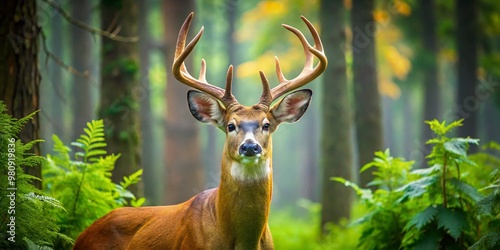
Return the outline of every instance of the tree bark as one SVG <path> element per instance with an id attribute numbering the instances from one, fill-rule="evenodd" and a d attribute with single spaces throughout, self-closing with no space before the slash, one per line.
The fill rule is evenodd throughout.
<path id="1" fill-rule="evenodd" d="M 152 113 L 151 100 L 151 86 L 149 77 L 150 63 L 149 64 L 151 50 L 152 40 L 149 30 L 149 26 L 148 17 L 151 11 L 152 1 L 150 0 L 138 1 L 139 7 L 139 45 L 140 73 L 139 100 L 141 113 L 140 117 L 142 140 L 142 164 L 144 171 L 143 175 L 144 185 L 144 194 L 149 203 L 157 205 L 161 203 L 162 196 L 160 195 L 161 189 L 156 185 L 164 180 L 158 174 L 158 169 L 155 154 L 155 147 L 159 147 L 154 137 L 154 121 Z"/>
<path id="2" fill-rule="evenodd" d="M 39 90 L 41 78 L 39 73 L 38 62 L 38 53 L 39 49 L 38 40 L 38 36 L 40 29 L 37 22 L 37 8 L 35 0 L 26 0 L 24 1 L 6 1 L 0 9 L 0 58 L 2 58 L 2 63 L 0 63 L 0 98 L 6 105 L 10 115 L 19 119 L 32 113 L 39 110 Z M 20 134 L 21 141 L 25 143 L 39 138 L 39 134 L 40 128 L 38 114 L 26 124 Z M 25 173 L 41 178 L 41 166 L 23 168 Z M 40 145 L 36 143 L 30 152 L 40 156 Z M 33 183 L 37 188 L 41 188 L 41 182 L 33 179 Z"/>
<path id="3" fill-rule="evenodd" d="M 353 36 L 352 44 L 353 58 L 353 79 L 355 94 L 355 103 L 356 109 L 355 114 L 357 143 L 359 155 L 359 163 L 361 167 L 372 160 L 375 152 L 383 149 L 382 115 L 380 95 L 378 90 L 375 51 L 375 37 L 376 23 L 373 18 L 374 0 L 353 0 L 352 5 L 351 21 Z M 363 188 L 373 179 L 372 168 L 360 174 L 360 184 Z"/>
<path id="4" fill-rule="evenodd" d="M 140 127 L 138 114 L 139 110 L 138 94 L 139 84 L 138 43 L 120 42 L 102 38 L 101 65 L 101 100 L 99 110 L 99 117 L 104 119 L 108 153 L 121 154 L 113 170 L 112 179 L 116 184 L 122 181 L 124 176 L 130 175 L 140 169 L 141 160 L 140 153 Z M 138 14 L 137 2 L 133 0 L 123 0 L 119 1 L 105 0 L 101 2 L 101 28 L 106 30 L 114 23 L 121 27 L 120 36 L 137 36 Z M 142 182 L 129 188 L 135 195 L 142 196 Z"/>
<path id="5" fill-rule="evenodd" d="M 465 137 L 478 138 L 478 112 L 481 101 L 475 95 L 475 91 L 478 85 L 476 76 L 477 64 L 477 14 L 477 1 L 473 0 L 456 0 L 456 26 L 457 56 L 458 54 L 457 71 L 458 89 L 456 103 L 460 111 L 457 115 L 461 118 L 465 118 L 463 126 L 458 128 L 458 136 Z M 475 150 L 477 147 L 471 147 L 471 150 Z"/>
<path id="6" fill-rule="evenodd" d="M 345 28 L 344 21 L 345 11 L 342 0 L 336 0 L 334 1 L 322 1 L 320 14 L 323 34 L 322 33 L 326 54 L 330 61 L 329 66 L 323 76 L 322 122 L 321 156 L 322 174 L 322 199 L 321 226 L 324 234 L 326 231 L 325 224 L 332 222 L 337 223 L 343 218 L 349 218 L 352 201 L 352 192 L 343 185 L 329 179 L 332 177 L 341 177 L 352 181 L 352 140 L 351 136 L 352 116 L 348 98 L 348 89 L 346 71 L 345 52 L 340 45 L 345 43 Z"/>
<path id="7" fill-rule="evenodd" d="M 87 122 L 90 122 L 94 117 L 94 108 L 92 102 L 90 72 L 92 65 L 92 34 L 85 30 L 74 25 L 71 25 L 70 32 L 71 50 L 70 48 L 71 66 L 79 71 L 88 73 L 87 77 L 84 77 L 73 74 L 72 76 L 71 93 L 71 108 L 72 112 L 71 141 L 75 141 L 82 134 Z M 91 14 L 92 8 L 91 1 L 71 0 L 71 15 L 75 18 L 87 24 L 91 24 Z"/>
<path id="8" fill-rule="evenodd" d="M 166 93 L 167 105 L 166 124 L 166 145 L 165 159 L 167 176 L 166 177 L 166 200 L 168 204 L 172 204 L 182 202 L 203 190 L 204 178 L 204 173 L 201 161 L 201 150 L 199 138 L 199 131 L 197 122 L 191 115 L 188 108 L 186 95 L 188 88 L 176 80 L 171 73 L 171 66 L 173 63 L 175 48 L 178 32 L 183 22 L 189 13 L 194 10 L 194 1 L 172 1 L 162 2 L 163 14 L 165 29 L 165 40 L 167 47 L 167 54 L 166 63 L 168 75 Z M 185 63 L 187 68 L 190 72 L 195 72 L 189 60 Z M 190 27 L 197 31 L 197 27 Z M 190 40 L 193 36 L 188 36 Z"/>

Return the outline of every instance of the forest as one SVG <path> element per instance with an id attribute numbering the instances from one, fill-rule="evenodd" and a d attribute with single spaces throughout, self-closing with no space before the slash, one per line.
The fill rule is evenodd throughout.
<path id="1" fill-rule="evenodd" d="M 71 249 L 79 234 L 99 218 L 117 208 L 180 204 L 203 191 L 220 186 L 226 132 L 195 120 L 187 96 L 189 87 L 179 82 L 172 72 L 179 30 L 190 13 L 195 12 L 187 40 L 190 41 L 203 26 L 203 35 L 185 62 L 187 70 L 196 78 L 206 60 L 206 80 L 223 89 L 229 64 L 233 70 L 232 93 L 242 105 L 254 105 L 263 92 L 259 71 L 266 73 L 272 89 L 282 79 L 276 74 L 275 57 L 279 58 L 283 75 L 289 79 L 300 75 L 307 61 L 301 41 L 281 24 L 293 26 L 302 32 L 310 45 L 319 46 L 301 16 L 307 18 L 319 32 L 328 65 L 323 74 L 303 87 L 312 90 L 313 95 L 307 111 L 298 122 L 281 126 L 273 135 L 272 166 L 272 201 L 268 221 L 275 249 L 500 249 L 500 3 L 496 0 L 145 0 L 8 0 L 0 10 L 0 212 L 1 228 L 0 249 Z"/>

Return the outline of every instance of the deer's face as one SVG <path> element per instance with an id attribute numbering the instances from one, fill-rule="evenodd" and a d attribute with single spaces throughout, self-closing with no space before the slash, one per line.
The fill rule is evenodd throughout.
<path id="1" fill-rule="evenodd" d="M 250 107 L 246 107 L 239 104 L 231 107 L 227 110 L 219 104 L 217 100 L 209 95 L 196 91 L 190 91 L 188 94 L 188 101 L 191 113 L 199 121 L 217 126 L 226 133 L 226 138 L 225 149 L 233 161 L 243 165 L 249 165 L 262 163 L 268 161 L 272 148 L 271 135 L 278 127 L 283 122 L 291 123 L 297 121 L 305 112 L 309 104 L 312 93 L 310 90 L 301 90 L 292 93 L 283 98 L 282 100 L 270 108 L 259 104 Z"/>
<path id="2" fill-rule="evenodd" d="M 260 106 L 256 105 L 252 107 L 237 106 L 234 111 L 226 114 L 226 122 L 225 126 L 227 151 L 233 160 L 245 164 L 257 163 L 266 159 L 267 159 L 270 152 L 270 140 L 273 124 L 271 124 L 272 119 L 268 115 L 269 113 Z"/>

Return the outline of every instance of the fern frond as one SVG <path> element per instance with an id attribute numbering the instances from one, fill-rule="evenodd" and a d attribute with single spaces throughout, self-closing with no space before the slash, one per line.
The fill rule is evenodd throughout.
<path id="1" fill-rule="evenodd" d="M 108 152 L 104 149 L 107 145 L 104 138 L 105 134 L 104 133 L 104 124 L 102 120 L 94 120 L 87 123 L 87 128 L 84 129 L 85 134 L 82 134 L 76 141 L 76 143 L 71 144 L 84 150 L 83 155 L 83 162 L 94 162 L 99 160 L 95 157 L 104 155 Z"/>
<path id="2" fill-rule="evenodd" d="M 120 182 L 120 185 L 124 188 L 126 189 L 127 188 L 131 185 L 135 184 L 141 181 L 141 177 L 143 173 L 143 169 L 139 169 L 139 170 L 132 174 L 128 176 L 125 176 L 123 177 L 124 181 Z"/>

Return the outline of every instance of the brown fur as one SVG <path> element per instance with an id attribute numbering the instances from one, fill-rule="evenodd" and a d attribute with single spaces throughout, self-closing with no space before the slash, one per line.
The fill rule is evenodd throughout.
<path id="1" fill-rule="evenodd" d="M 272 145 L 271 134 L 282 121 L 274 117 L 273 112 L 258 105 L 251 107 L 244 107 L 239 105 L 228 111 L 219 106 L 217 115 L 223 115 L 224 119 L 223 124 L 217 124 L 224 129 L 228 122 L 239 124 L 243 121 L 249 121 L 258 123 L 258 127 L 253 133 L 255 140 L 262 146 L 262 153 L 259 162 L 270 162 L 269 166 L 270 170 L 266 177 L 261 179 L 245 181 L 237 180 L 231 176 L 231 167 L 235 162 L 239 163 L 242 157 L 238 154 L 238 147 L 244 137 L 242 130 L 231 133 L 226 132 L 226 140 L 223 152 L 221 180 L 218 188 L 207 190 L 178 205 L 168 206 L 117 209 L 96 221 L 79 236 L 74 246 L 75 250 L 112 249 L 225 249 L 274 249 L 271 234 L 267 224 L 271 202 L 272 188 Z M 262 130 L 264 121 L 268 122 L 272 125 L 269 131 Z M 205 105 L 218 105 L 217 102 L 205 102 Z M 310 98 L 309 94 L 301 98 Z M 299 113 L 299 118 L 305 110 Z"/>

